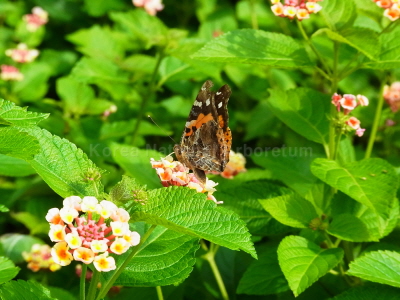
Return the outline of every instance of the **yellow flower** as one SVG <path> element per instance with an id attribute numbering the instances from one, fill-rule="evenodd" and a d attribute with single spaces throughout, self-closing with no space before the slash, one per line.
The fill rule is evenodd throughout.
<path id="1" fill-rule="evenodd" d="M 69 248 L 66 242 L 60 242 L 56 244 L 55 244 L 51 251 L 52 259 L 53 257 L 54 262 L 62 266 L 66 266 L 70 264 L 73 259 L 72 255 L 69 251 L 68 252 Z"/>
<path id="2" fill-rule="evenodd" d="M 86 264 L 91 264 L 89 263 L 93 262 L 94 256 L 94 252 L 91 250 L 87 248 L 83 247 L 76 248 L 73 254 L 75 260 L 80 261 Z"/>
<path id="3" fill-rule="evenodd" d="M 95 257 L 93 262 L 96 269 L 101 272 L 107 272 L 116 269 L 115 261 L 113 257 L 108 257 L 108 253 L 106 252 L 102 254 Z"/>

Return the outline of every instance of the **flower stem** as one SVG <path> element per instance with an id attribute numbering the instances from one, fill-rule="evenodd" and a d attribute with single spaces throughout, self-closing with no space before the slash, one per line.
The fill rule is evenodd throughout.
<path id="1" fill-rule="evenodd" d="M 383 92 L 386 81 L 382 79 L 381 85 L 379 91 L 378 103 L 377 106 L 374 120 L 366 151 L 365 156 L 365 158 L 370 158 L 375 140 L 376 138 L 376 134 L 379 126 L 383 104 Z"/>
<path id="2" fill-rule="evenodd" d="M 146 95 L 142 95 L 142 99 L 139 110 L 136 120 L 136 123 L 133 131 L 131 140 L 131 144 L 134 144 L 135 140 L 136 140 L 142 119 L 148 104 L 149 100 L 152 100 L 156 90 L 155 88 L 156 86 L 156 80 L 159 67 L 164 56 L 163 54 L 163 50 L 160 50 L 158 54 L 158 55 L 155 67 L 152 74 L 150 81 L 148 85 L 148 91 Z"/>
<path id="3" fill-rule="evenodd" d="M 162 292 L 162 288 L 160 286 L 156 286 L 157 295 L 159 300 L 164 300 L 163 294 Z"/>
<path id="4" fill-rule="evenodd" d="M 92 276 L 89 288 L 87 299 L 90 300 L 94 300 L 96 295 L 97 285 L 99 280 L 100 274 L 100 272 L 95 269 L 93 272 L 93 276 Z"/>
<path id="5" fill-rule="evenodd" d="M 229 300 L 229 296 L 225 287 L 222 277 L 220 273 L 217 265 L 215 261 L 215 256 L 219 248 L 219 245 L 216 245 L 212 243 L 210 245 L 209 251 L 202 257 L 209 262 L 211 268 L 215 278 L 221 294 L 223 300 Z"/>
<path id="6" fill-rule="evenodd" d="M 259 29 L 257 17 L 255 4 L 255 0 L 249 0 L 250 7 L 251 19 L 252 24 L 252 28 L 257 30 Z"/>
<path id="7" fill-rule="evenodd" d="M 81 274 L 80 281 L 80 300 L 85 300 L 85 284 L 86 278 L 87 266 L 86 264 L 82 264 Z"/>
<path id="8" fill-rule="evenodd" d="M 99 300 L 105 297 L 105 296 L 109 290 L 113 285 L 117 279 L 134 256 L 137 254 L 141 247 L 145 242 L 154 230 L 155 229 L 157 225 L 152 225 L 146 233 L 141 237 L 141 241 L 140 242 L 137 246 L 133 248 L 131 252 L 125 261 L 117 268 L 115 272 L 105 285 L 101 288 L 100 292 L 95 300 Z"/>

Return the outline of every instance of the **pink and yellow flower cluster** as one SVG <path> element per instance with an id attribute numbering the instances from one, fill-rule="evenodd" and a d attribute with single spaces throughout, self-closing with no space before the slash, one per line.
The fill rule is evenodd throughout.
<path id="1" fill-rule="evenodd" d="M 143 7 L 149 15 L 155 16 L 157 12 L 162 10 L 164 7 L 161 0 L 132 0 L 133 4 L 137 7 Z"/>
<path id="2" fill-rule="evenodd" d="M 207 193 L 207 198 L 214 201 L 216 203 L 221 205 L 222 201 L 217 201 L 212 194 L 217 190 L 214 187 L 218 184 L 207 178 L 206 184 L 202 184 L 195 176 L 193 173 L 189 173 L 189 169 L 182 164 L 178 161 L 174 161 L 170 155 L 157 161 L 152 158 L 150 162 L 152 166 L 156 171 L 161 181 L 162 185 L 166 187 L 171 186 L 186 186 L 195 190 L 200 193 Z"/>
<path id="3" fill-rule="evenodd" d="M 34 244 L 29 252 L 24 251 L 22 254 L 23 257 L 28 264 L 27 267 L 33 271 L 33 272 L 37 272 L 41 269 L 45 269 L 49 270 L 53 272 L 58 270 L 62 267 L 59 264 L 55 263 L 52 257 L 51 252 L 51 247 L 46 244 L 40 245 L 42 244 Z"/>
<path id="4" fill-rule="evenodd" d="M 120 255 L 126 252 L 130 247 L 138 245 L 140 241 L 140 235 L 136 232 L 130 232 L 128 222 L 130 217 L 127 211 L 106 200 L 99 201 L 94 197 L 89 196 L 82 199 L 77 196 L 72 196 L 64 199 L 62 209 L 54 208 L 50 209 L 46 215 L 46 219 L 50 224 L 49 236 L 52 242 L 56 242 L 51 251 L 52 259 L 58 264 L 62 266 L 69 265 L 73 259 L 88 264 L 93 262 L 94 266 L 98 271 L 105 272 L 116 269 L 114 257 L 110 256 L 109 253 Z"/>
<path id="5" fill-rule="evenodd" d="M 27 14 L 23 16 L 23 19 L 26 23 L 26 27 L 28 31 L 33 32 L 37 31 L 37 29 L 44 25 L 48 22 L 48 13 L 40 7 L 34 7 L 32 10 L 32 14 Z"/>
<path id="6" fill-rule="evenodd" d="M 276 16 L 283 17 L 287 17 L 291 19 L 297 18 L 299 20 L 308 19 L 311 13 L 316 13 L 323 8 L 316 2 L 323 1 L 321 0 L 285 0 L 283 5 L 280 0 L 271 0 L 272 5 L 271 7 L 272 11 Z"/>
<path id="7" fill-rule="evenodd" d="M 400 82 L 393 82 L 390 86 L 386 85 L 384 88 L 383 96 L 385 100 L 389 105 L 391 109 L 393 112 L 397 112 L 399 110 L 400 106 Z"/>
<path id="8" fill-rule="evenodd" d="M 219 173 L 222 177 L 229 179 L 233 179 L 234 177 L 240 173 L 246 172 L 247 171 L 245 168 L 246 160 L 242 153 L 235 153 L 235 152 L 231 150 L 230 153 L 229 157 L 229 161 L 226 166 L 223 172 Z"/>
<path id="9" fill-rule="evenodd" d="M 389 20 L 394 21 L 395 21 L 400 18 L 400 0 L 371 0 L 373 1 L 380 7 L 384 9 L 384 16 L 388 18 Z"/>
<path id="10" fill-rule="evenodd" d="M 348 94 L 340 95 L 336 93 L 332 96 L 332 104 L 337 107 L 338 112 L 340 112 L 342 106 L 344 110 L 344 115 L 346 116 L 358 106 L 368 106 L 369 102 L 368 98 L 362 95 L 356 95 Z M 346 118 L 345 123 L 352 129 L 356 130 L 355 134 L 361 137 L 364 133 L 365 129 L 361 128 L 360 125 L 361 122 L 355 117 L 351 116 L 353 117 Z"/>

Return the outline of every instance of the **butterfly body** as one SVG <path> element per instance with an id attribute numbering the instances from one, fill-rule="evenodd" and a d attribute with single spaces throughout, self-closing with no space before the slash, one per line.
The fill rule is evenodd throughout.
<path id="1" fill-rule="evenodd" d="M 231 91 L 228 85 L 224 85 L 216 92 L 209 91 L 213 84 L 209 79 L 203 85 L 198 94 L 190 112 L 181 140 L 181 143 L 174 146 L 174 151 L 177 158 L 180 162 L 193 171 L 195 175 L 200 182 L 205 183 L 206 179 L 205 171 L 209 171 L 222 172 L 229 160 L 229 155 L 232 139 L 231 132 L 228 126 L 229 118 L 227 106 Z"/>

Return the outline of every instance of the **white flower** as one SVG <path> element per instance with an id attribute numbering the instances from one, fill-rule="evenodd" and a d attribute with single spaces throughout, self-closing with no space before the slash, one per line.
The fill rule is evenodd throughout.
<path id="1" fill-rule="evenodd" d="M 135 246 L 139 244 L 140 242 L 140 236 L 138 232 L 134 231 L 132 232 L 127 232 L 123 237 L 131 246 Z"/>
<path id="2" fill-rule="evenodd" d="M 106 252 L 102 254 L 95 257 L 93 262 L 96 269 L 101 272 L 105 272 L 110 271 L 116 269 L 115 261 L 113 257 L 108 257 L 108 253 Z"/>
<path id="3" fill-rule="evenodd" d="M 64 207 L 73 208 L 79 211 L 80 209 L 81 211 L 81 205 L 82 199 L 80 197 L 76 196 L 72 196 L 65 198 L 63 201 L 63 205 Z"/>
<path id="4" fill-rule="evenodd" d="M 52 242 L 59 242 L 64 241 L 65 235 L 65 225 L 54 224 L 50 224 L 50 227 L 49 236 Z"/>
<path id="5" fill-rule="evenodd" d="M 94 259 L 94 252 L 90 249 L 84 247 L 80 247 L 74 250 L 76 251 L 73 252 L 73 256 L 75 260 L 80 261 L 86 264 L 90 264 Z"/>
<path id="6" fill-rule="evenodd" d="M 95 197 L 91 196 L 87 196 L 83 198 L 81 205 L 81 210 L 84 212 L 92 212 L 96 211 L 96 205 L 98 204 L 98 200 Z"/>
<path id="7" fill-rule="evenodd" d="M 81 247 L 82 243 L 82 241 L 79 235 L 75 232 L 76 233 L 70 233 L 66 234 L 65 239 L 65 240 L 70 248 L 73 249 L 75 249 Z"/>
<path id="8" fill-rule="evenodd" d="M 61 219 L 59 214 L 60 212 L 58 208 L 51 208 L 46 215 L 46 220 L 50 223 L 58 224 Z"/>
<path id="9" fill-rule="evenodd" d="M 103 252 L 107 251 L 108 247 L 107 242 L 106 240 L 92 240 L 90 246 L 93 252 L 96 253 Z"/>
<path id="10" fill-rule="evenodd" d="M 122 208 L 118 208 L 115 212 L 111 214 L 110 218 L 114 221 L 127 222 L 129 221 L 130 217 L 129 213 L 124 209 Z"/>
<path id="11" fill-rule="evenodd" d="M 60 210 L 60 216 L 63 221 L 68 224 L 71 224 L 74 220 L 74 219 L 78 217 L 79 213 L 76 209 L 72 208 L 64 207 Z"/>
<path id="12" fill-rule="evenodd" d="M 123 238 L 116 238 L 112 244 L 110 246 L 110 250 L 114 253 L 119 255 L 124 253 L 130 248 L 130 244 Z"/>
<path id="13" fill-rule="evenodd" d="M 101 203 L 96 205 L 96 212 L 101 215 L 105 219 L 110 217 L 111 215 L 112 214 L 118 210 L 118 208 L 115 204 L 111 202 L 106 200 L 103 200 L 100 202 Z"/>
<path id="14" fill-rule="evenodd" d="M 118 236 L 122 236 L 127 232 L 129 231 L 129 224 L 125 222 L 116 221 L 110 223 L 113 233 L 113 235 Z"/>

